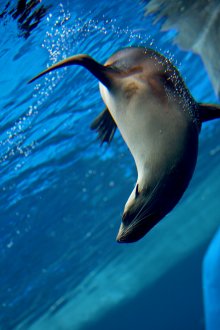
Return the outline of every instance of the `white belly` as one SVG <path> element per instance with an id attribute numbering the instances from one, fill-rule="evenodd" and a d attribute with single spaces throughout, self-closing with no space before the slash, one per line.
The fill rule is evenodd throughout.
<path id="1" fill-rule="evenodd" d="M 151 93 L 146 90 L 141 94 L 136 95 L 128 102 L 124 99 L 123 95 L 113 95 L 108 91 L 106 87 L 100 84 L 100 90 L 102 97 L 117 125 L 125 142 L 133 155 L 137 168 L 139 179 L 148 172 L 156 171 L 161 174 L 163 170 L 167 172 L 167 168 L 175 166 L 175 163 L 179 161 L 187 146 L 188 123 L 182 111 L 178 111 L 176 103 L 171 103 L 164 107 L 159 100 Z"/>

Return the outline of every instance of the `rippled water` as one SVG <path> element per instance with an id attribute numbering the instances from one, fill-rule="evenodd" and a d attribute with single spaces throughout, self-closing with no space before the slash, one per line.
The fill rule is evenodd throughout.
<path id="1" fill-rule="evenodd" d="M 172 213 L 139 243 L 125 246 L 115 244 L 115 238 L 124 204 L 136 180 L 136 173 L 132 158 L 118 132 L 109 148 L 100 146 L 95 134 L 88 129 L 91 122 L 104 106 L 99 94 L 97 81 L 87 72 L 81 68 L 68 68 L 55 72 L 28 86 L 27 81 L 47 66 L 73 54 L 88 53 L 102 63 L 117 49 L 131 45 L 139 45 L 154 48 L 171 58 L 182 74 L 194 97 L 201 102 L 217 102 L 209 80 L 200 59 L 191 53 L 182 52 L 171 43 L 175 32 L 163 33 L 159 31 L 160 22 L 153 26 L 154 17 L 144 17 L 144 4 L 134 1 L 82 1 L 53 2 L 45 1 L 45 5 L 52 5 L 37 27 L 33 30 L 28 38 L 22 36 L 17 21 L 8 14 L 0 21 L 1 106 L 0 119 L 0 283 L 0 329 L 79 329 L 83 327 L 113 329 L 134 329 L 132 321 L 139 328 L 164 329 L 157 318 L 157 310 L 162 310 L 159 301 L 151 299 L 166 296 L 159 284 L 179 292 L 180 301 L 176 304 L 174 295 L 171 306 L 167 310 L 168 319 L 161 317 L 162 324 L 172 325 L 179 324 L 178 329 L 184 329 L 193 324 L 192 329 L 203 329 L 202 299 L 200 286 L 194 290 L 202 258 L 206 247 L 219 223 L 218 193 L 220 188 L 219 175 L 219 144 L 220 130 L 218 121 L 206 124 L 201 134 L 199 162 L 193 181 L 182 201 Z M 133 306 L 133 320 L 123 316 L 123 321 L 118 315 Z M 187 305 L 187 295 L 192 292 L 191 301 L 196 303 L 191 309 Z M 177 273 L 176 286 L 172 282 L 174 277 L 166 275 L 173 269 L 172 275 Z M 176 306 L 175 316 L 169 320 L 170 310 Z M 144 298 L 137 295 L 148 289 Z M 195 265 L 191 274 L 188 265 Z M 185 288 L 185 294 L 180 288 L 181 282 Z M 148 313 L 145 320 L 139 316 Z M 139 302 L 142 308 L 134 309 Z M 143 306 L 147 306 L 148 310 L 142 311 Z M 154 287 L 153 295 L 149 292 Z"/>

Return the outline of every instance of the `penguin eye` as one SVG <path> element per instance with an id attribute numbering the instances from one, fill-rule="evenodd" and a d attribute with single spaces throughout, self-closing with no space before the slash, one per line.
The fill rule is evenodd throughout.
<path id="1" fill-rule="evenodd" d="M 138 185 L 137 183 L 135 191 L 135 198 L 137 198 L 139 196 Z"/>

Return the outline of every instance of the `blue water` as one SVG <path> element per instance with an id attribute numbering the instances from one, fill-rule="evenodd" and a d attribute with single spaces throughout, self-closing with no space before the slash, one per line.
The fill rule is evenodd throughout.
<path id="1" fill-rule="evenodd" d="M 207 251 L 204 259 L 203 268 L 203 285 L 204 297 L 206 328 L 207 330 L 216 329 L 220 329 L 220 305 L 219 301 L 220 293 L 220 279 L 219 274 L 220 256 L 219 252 L 220 246 L 220 230 L 218 230 Z"/>
<path id="2" fill-rule="evenodd" d="M 154 17 L 144 17 L 144 3 L 130 0 L 94 1 L 78 0 L 60 2 L 45 1 L 44 5 L 52 5 L 28 38 L 24 38 L 16 20 L 8 13 L 0 22 L 1 109 L 0 116 L 0 286 L 0 329 L 66 330 L 89 329 L 204 329 L 204 319 L 201 277 L 203 255 L 220 222 L 219 198 L 220 184 L 219 175 L 220 129 L 219 120 L 206 124 L 200 136 L 200 148 L 198 164 L 193 180 L 183 199 L 171 214 L 138 243 L 130 245 L 119 245 L 115 241 L 124 205 L 136 180 L 136 172 L 133 160 L 118 131 L 110 147 L 100 146 L 95 133 L 90 131 L 89 124 L 104 107 L 99 93 L 97 80 L 81 68 L 68 68 L 55 72 L 28 86 L 27 81 L 46 67 L 68 56 L 79 53 L 87 53 L 103 63 L 113 52 L 123 47 L 134 45 L 152 47 L 170 58 L 180 71 L 194 97 L 201 102 L 218 102 L 203 64 L 197 55 L 181 50 L 171 42 L 177 31 L 160 32 L 160 21 L 153 25 Z M 1 3 L 0 12 L 5 8 Z"/>

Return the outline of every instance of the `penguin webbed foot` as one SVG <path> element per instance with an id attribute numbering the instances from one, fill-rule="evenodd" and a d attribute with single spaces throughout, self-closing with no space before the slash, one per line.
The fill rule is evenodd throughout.
<path id="1" fill-rule="evenodd" d="M 99 114 L 91 124 L 90 127 L 91 129 L 96 131 L 98 134 L 98 139 L 100 140 L 101 144 L 101 145 L 105 142 L 107 142 L 109 144 L 112 140 L 117 127 L 108 109 L 107 108 Z"/>

